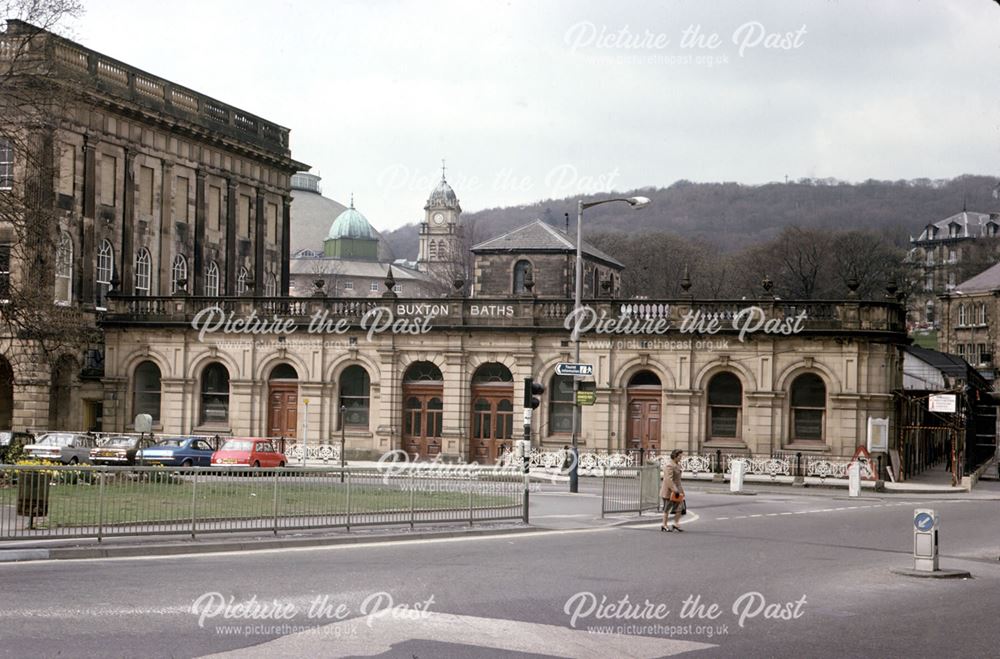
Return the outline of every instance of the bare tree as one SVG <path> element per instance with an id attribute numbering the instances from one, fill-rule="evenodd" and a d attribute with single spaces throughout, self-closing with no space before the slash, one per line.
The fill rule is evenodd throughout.
<path id="1" fill-rule="evenodd" d="M 48 357 L 69 349 L 78 350 L 98 336 L 93 326 L 67 296 L 60 297 L 55 276 L 72 287 L 72 247 L 65 243 L 63 225 L 72 220 L 57 204 L 56 186 L 59 149 L 55 131 L 76 97 L 70 82 L 62 78 L 51 57 L 50 31 L 57 29 L 67 18 L 81 14 L 82 8 L 78 0 L 6 0 L 0 4 L 9 23 L 0 35 L 0 112 L 4 118 L 0 125 L 0 263 L 4 269 L 0 275 L 0 335 L 4 341 L 0 351 L 17 359 L 19 354 L 50 361 Z"/>

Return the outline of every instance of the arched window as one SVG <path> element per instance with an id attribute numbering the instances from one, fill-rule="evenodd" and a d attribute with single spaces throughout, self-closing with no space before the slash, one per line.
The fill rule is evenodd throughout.
<path id="1" fill-rule="evenodd" d="M 436 260 L 437 256 L 437 242 L 434 240 L 430 240 L 428 246 L 429 252 L 428 256 L 430 260 Z"/>
<path id="2" fill-rule="evenodd" d="M 277 280 L 274 274 L 268 274 L 266 278 L 265 291 L 265 296 L 272 298 L 277 296 Z"/>
<path id="3" fill-rule="evenodd" d="M 230 377 L 227 369 L 221 364 L 216 362 L 207 366 L 202 372 L 201 385 L 201 424 L 226 424 L 228 419 L 230 388 Z"/>
<path id="4" fill-rule="evenodd" d="M 437 248 L 437 255 L 439 260 L 447 260 L 448 256 L 448 250 L 445 241 L 442 239 L 438 241 Z"/>
<path id="5" fill-rule="evenodd" d="M 248 282 L 249 272 L 246 267 L 241 267 L 237 279 L 237 295 L 245 295 L 249 289 Z"/>
<path id="6" fill-rule="evenodd" d="M 490 362 L 480 365 L 476 370 L 472 379 L 473 384 L 502 383 L 513 383 L 513 377 L 509 369 L 504 365 L 498 362 Z"/>
<path id="7" fill-rule="evenodd" d="M 273 368 L 269 376 L 269 380 L 298 380 L 298 375 L 294 367 L 289 364 L 282 363 Z"/>
<path id="8" fill-rule="evenodd" d="M 796 377 L 791 386 L 791 410 L 792 440 L 817 440 L 822 441 L 824 437 L 824 423 L 826 403 L 826 386 L 820 377 L 812 373 L 807 373 Z"/>
<path id="9" fill-rule="evenodd" d="M 149 251 L 145 248 L 141 248 L 138 252 L 136 256 L 134 279 L 135 295 L 149 295 L 151 286 L 151 260 Z"/>
<path id="10" fill-rule="evenodd" d="M 531 268 L 530 262 L 526 260 L 519 260 L 515 265 L 513 279 L 513 294 L 523 294 L 527 292 L 525 285 L 525 281 L 527 274 Z"/>
<path id="11" fill-rule="evenodd" d="M 171 295 L 181 291 L 187 291 L 187 262 L 183 255 L 177 254 L 173 261 L 171 273 Z"/>
<path id="12" fill-rule="evenodd" d="M 709 423 L 708 434 L 708 439 L 734 439 L 740 436 L 742 401 L 742 384 L 735 374 L 728 372 L 723 372 L 716 375 L 709 381 L 708 388 Z"/>
<path id="13" fill-rule="evenodd" d="M 106 307 L 106 298 L 111 289 L 111 281 L 113 276 L 114 264 L 114 256 L 112 244 L 107 240 L 103 240 L 98 251 L 97 259 L 96 278 L 96 308 L 103 311 Z"/>
<path id="14" fill-rule="evenodd" d="M 574 398 L 573 377 L 556 375 L 552 377 L 549 393 L 549 434 L 568 434 L 572 433 L 573 415 L 576 407 Z"/>
<path id="15" fill-rule="evenodd" d="M 967 313 L 966 306 L 964 303 L 959 305 L 958 325 L 963 325 L 963 326 L 967 324 Z"/>
<path id="16" fill-rule="evenodd" d="M 135 370 L 133 380 L 133 411 L 134 415 L 143 414 L 151 414 L 154 423 L 159 423 L 160 419 L 161 399 L 161 372 L 158 366 L 150 361 L 143 361 Z"/>
<path id="17" fill-rule="evenodd" d="M 370 392 L 370 377 L 364 368 L 358 365 L 353 365 L 345 368 L 340 377 L 340 405 L 343 409 L 342 422 L 347 427 L 368 428 L 369 424 Z"/>
<path id="18" fill-rule="evenodd" d="M 219 295 L 219 286 L 220 282 L 219 269 L 217 264 L 214 260 L 209 262 L 205 275 L 204 296 L 215 297 Z"/>
<path id="19" fill-rule="evenodd" d="M 427 361 L 417 361 L 410 365 L 407 369 L 404 376 L 404 382 L 439 382 L 443 381 L 443 377 L 439 368 L 431 362 Z"/>
<path id="20" fill-rule="evenodd" d="M 61 232 L 56 257 L 55 286 L 55 303 L 62 305 L 69 305 L 72 301 L 73 250 L 73 243 L 70 234 L 66 232 Z"/>

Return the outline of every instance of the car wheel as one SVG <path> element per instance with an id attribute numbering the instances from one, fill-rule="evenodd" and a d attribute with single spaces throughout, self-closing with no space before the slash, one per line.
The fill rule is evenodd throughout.
<path id="1" fill-rule="evenodd" d="M 68 464 L 73 465 L 78 464 L 78 458 L 76 457 L 72 457 L 74 458 L 71 458 Z"/>
<path id="2" fill-rule="evenodd" d="M 280 461 L 278 465 L 279 468 L 281 468 L 285 467 L 285 463 L 284 461 Z"/>
<path id="3" fill-rule="evenodd" d="M 192 467 L 193 463 L 191 459 L 187 459 L 183 461 L 181 466 L 184 467 Z"/>
<path id="4" fill-rule="evenodd" d="M 253 464 L 253 467 L 256 468 L 260 468 L 260 464 L 259 461 L 255 461 Z"/>

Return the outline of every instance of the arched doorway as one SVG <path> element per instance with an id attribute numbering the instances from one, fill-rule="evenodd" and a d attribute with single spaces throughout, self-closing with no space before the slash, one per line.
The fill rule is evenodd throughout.
<path id="1" fill-rule="evenodd" d="M 662 392 L 660 378 L 652 371 L 645 370 L 635 373 L 630 379 L 627 386 L 627 450 L 659 451 L 661 436 Z"/>
<path id="2" fill-rule="evenodd" d="M 0 355 L 0 430 L 12 430 L 13 426 L 13 391 L 14 379 L 12 367 L 7 359 Z"/>
<path id="3" fill-rule="evenodd" d="M 72 391 L 74 379 L 79 370 L 76 360 L 68 355 L 62 355 L 52 367 L 50 383 L 48 430 L 78 430 L 74 427 L 73 418 Z"/>
<path id="4" fill-rule="evenodd" d="M 432 458 L 441 452 L 443 411 L 443 377 L 439 368 L 433 363 L 426 361 L 418 361 L 410 365 L 404 374 L 403 383 L 403 420 L 402 449 L 415 459 Z"/>
<path id="5" fill-rule="evenodd" d="M 507 367 L 497 362 L 490 362 L 480 366 L 473 375 L 471 396 L 472 404 L 470 427 L 471 431 L 469 453 L 470 460 L 483 464 L 494 464 L 505 449 L 510 450 L 512 446 L 513 430 L 513 376 Z"/>
<path id="6" fill-rule="evenodd" d="M 279 364 L 272 369 L 268 381 L 268 413 L 267 434 L 271 437 L 296 438 L 297 434 L 298 377 L 295 369 L 290 364 Z"/>

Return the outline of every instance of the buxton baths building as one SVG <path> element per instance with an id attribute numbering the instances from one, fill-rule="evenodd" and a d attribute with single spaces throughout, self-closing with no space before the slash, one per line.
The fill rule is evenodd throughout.
<path id="1" fill-rule="evenodd" d="M 343 432 L 349 457 L 375 456 L 398 448 L 419 456 L 490 462 L 522 432 L 524 378 L 533 378 L 547 387 L 531 426 L 533 446 L 558 448 L 569 443 L 574 405 L 572 380 L 555 374 L 556 363 L 573 361 L 574 349 L 566 323 L 574 302 L 535 293 L 530 273 L 526 292 L 519 294 L 406 300 L 388 290 L 381 299 L 336 298 L 160 297 L 112 296 L 106 318 L 105 424 L 108 430 L 127 430 L 136 413 L 150 413 L 162 432 L 298 437 L 307 429 L 309 441 L 338 442 Z M 743 451 L 762 454 L 785 450 L 848 457 L 865 438 L 868 418 L 892 418 L 893 392 L 902 386 L 900 347 L 906 343 L 904 308 L 894 296 L 877 301 L 796 302 L 773 299 L 766 289 L 757 301 L 625 300 L 588 296 L 580 361 L 594 365 L 595 404 L 581 409 L 581 447 L 588 449 L 669 449 Z M 532 254 L 509 253 L 506 267 L 513 288 L 518 264 Z"/>

